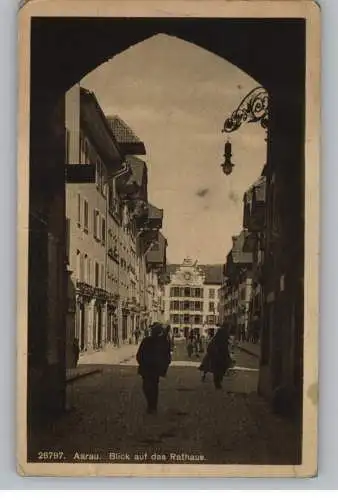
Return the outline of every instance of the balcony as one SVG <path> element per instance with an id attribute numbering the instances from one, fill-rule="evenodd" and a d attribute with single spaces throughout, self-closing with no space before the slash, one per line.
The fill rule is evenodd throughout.
<path id="1" fill-rule="evenodd" d="M 148 215 L 145 227 L 145 229 L 150 230 L 159 230 L 162 228 L 163 216 L 163 210 L 158 208 L 152 204 L 148 203 Z"/>
<path id="2" fill-rule="evenodd" d="M 115 248 L 109 248 L 107 253 L 110 258 L 116 262 L 119 263 L 119 253 L 117 249 L 117 247 L 113 247 Z"/>
<path id="3" fill-rule="evenodd" d="M 90 298 L 94 297 L 95 292 L 95 288 L 87 283 L 78 280 L 76 283 L 76 292 L 80 295 Z"/>

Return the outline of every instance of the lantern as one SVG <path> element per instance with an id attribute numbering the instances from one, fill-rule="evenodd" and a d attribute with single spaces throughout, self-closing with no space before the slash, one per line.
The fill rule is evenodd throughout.
<path id="1" fill-rule="evenodd" d="M 232 146 L 229 140 L 228 139 L 224 146 L 224 161 L 221 165 L 222 168 L 225 175 L 230 175 L 232 172 L 234 165 L 231 161 L 232 151 Z"/>

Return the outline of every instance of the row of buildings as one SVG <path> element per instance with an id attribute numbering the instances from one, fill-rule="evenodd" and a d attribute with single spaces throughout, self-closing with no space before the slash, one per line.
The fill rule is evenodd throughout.
<path id="1" fill-rule="evenodd" d="M 302 343 L 303 328 L 302 319 L 302 278 L 301 271 L 297 266 L 295 247 L 296 241 L 290 241 L 288 236 L 289 227 L 285 226 L 286 218 L 280 207 L 286 198 L 287 190 L 274 166 L 270 164 L 264 167 L 259 178 L 246 192 L 243 199 L 243 222 L 241 232 L 232 238 L 232 247 L 227 256 L 223 271 L 223 281 L 220 291 L 219 313 L 221 322 L 226 321 L 230 322 L 238 341 L 254 342 L 259 346 L 260 358 L 258 392 L 270 400 L 278 412 L 299 416 L 302 406 L 302 362 L 303 358 Z"/>
<path id="2" fill-rule="evenodd" d="M 148 175 L 147 164 L 142 158 L 146 153 L 145 145 L 119 116 L 105 116 L 94 94 L 77 84 L 67 92 L 65 101 L 66 153 L 67 174 L 66 191 L 66 258 L 68 282 L 66 366 L 71 367 L 74 362 L 74 339 L 79 343 L 80 352 L 102 349 L 108 342 L 116 346 L 129 342 L 136 328 L 145 329 L 151 322 L 163 320 L 164 311 L 163 292 L 161 277 L 165 270 L 167 241 L 161 232 L 163 216 L 163 211 L 150 203 L 148 199 Z"/>
<path id="3" fill-rule="evenodd" d="M 220 291 L 220 302 L 219 311 L 221 322 L 225 321 L 230 323 L 238 340 L 258 343 L 260 336 L 263 307 L 263 291 L 261 277 L 264 261 L 264 239 L 265 217 L 266 187 L 266 179 L 263 174 L 244 195 L 243 227 L 240 233 L 232 237 L 232 247 L 227 256 L 223 271 L 223 282 Z"/>

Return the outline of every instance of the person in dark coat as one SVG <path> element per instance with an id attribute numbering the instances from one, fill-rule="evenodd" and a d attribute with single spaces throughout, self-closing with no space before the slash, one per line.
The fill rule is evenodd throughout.
<path id="1" fill-rule="evenodd" d="M 137 326 L 134 332 L 135 342 L 136 345 L 138 345 L 139 341 L 139 339 L 141 335 L 140 329 Z"/>
<path id="2" fill-rule="evenodd" d="M 171 329 L 170 325 L 166 325 L 164 328 L 164 334 L 167 338 L 168 341 L 170 345 L 170 348 L 171 354 L 174 350 L 174 338 L 172 334 L 171 333 Z"/>
<path id="3" fill-rule="evenodd" d="M 80 348 L 79 344 L 79 340 L 76 338 L 74 338 L 73 343 L 73 352 L 74 366 L 76 369 L 79 360 Z"/>
<path id="4" fill-rule="evenodd" d="M 165 377 L 171 361 L 170 344 L 161 324 L 155 323 L 151 328 L 149 337 L 144 338 L 141 343 L 136 356 L 137 361 L 139 365 L 138 372 L 142 377 L 143 381 L 143 390 L 147 403 L 147 411 L 152 414 L 157 412 L 159 388 L 159 381 L 160 377 Z"/>
<path id="5" fill-rule="evenodd" d="M 229 350 L 228 330 L 226 326 L 222 326 L 217 331 L 215 335 L 210 342 L 207 348 L 207 352 L 199 368 L 203 373 L 202 380 L 205 380 L 206 373 L 211 372 L 213 375 L 214 385 L 216 389 L 221 389 L 224 375 L 232 365 L 232 361 Z"/>

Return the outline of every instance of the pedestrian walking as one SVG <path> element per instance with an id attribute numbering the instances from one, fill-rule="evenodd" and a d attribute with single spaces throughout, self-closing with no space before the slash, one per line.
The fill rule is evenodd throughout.
<path id="1" fill-rule="evenodd" d="M 139 339 L 141 335 L 140 329 L 137 326 L 134 332 L 135 341 L 135 345 L 138 345 Z"/>
<path id="2" fill-rule="evenodd" d="M 139 365 L 138 372 L 142 377 L 143 381 L 143 390 L 147 403 L 147 412 L 153 414 L 157 412 L 159 388 L 159 383 L 160 377 L 165 377 L 171 361 L 170 344 L 161 324 L 155 322 L 150 329 L 150 335 L 142 340 L 136 356 L 137 361 Z"/>
<path id="3" fill-rule="evenodd" d="M 170 344 L 170 350 L 172 354 L 174 350 L 174 338 L 172 334 L 171 333 L 171 326 L 168 324 L 164 326 L 164 334 L 167 338 L 167 339 Z"/>
<path id="4" fill-rule="evenodd" d="M 228 370 L 233 364 L 229 353 L 228 328 L 224 325 L 218 329 L 215 335 L 210 342 L 207 348 L 207 352 L 199 368 L 203 372 L 202 381 L 204 381 L 207 373 L 209 372 L 213 374 L 214 385 L 217 390 L 222 388 L 222 383 L 224 376 Z"/>
<path id="5" fill-rule="evenodd" d="M 79 340 L 80 339 L 74 338 L 73 343 L 73 363 L 75 368 L 76 368 L 78 363 L 80 351 Z"/>
<path id="6" fill-rule="evenodd" d="M 189 340 L 187 346 L 187 354 L 189 358 L 190 359 L 191 359 L 193 352 L 193 345 L 191 341 L 192 340 Z"/>
<path id="7" fill-rule="evenodd" d="M 207 353 L 206 353 L 199 368 L 199 369 L 202 373 L 202 379 L 201 377 L 202 382 L 205 382 L 207 373 L 211 371 L 210 358 L 209 354 Z"/>

